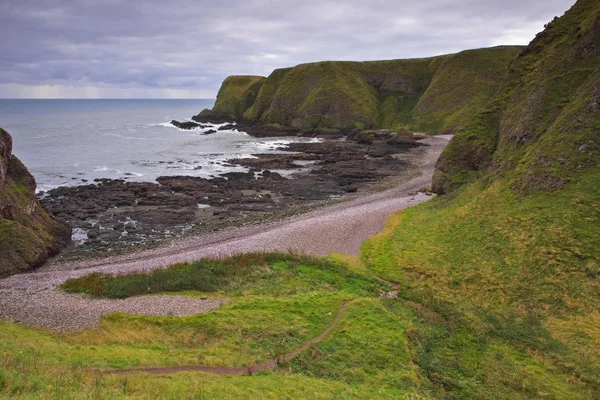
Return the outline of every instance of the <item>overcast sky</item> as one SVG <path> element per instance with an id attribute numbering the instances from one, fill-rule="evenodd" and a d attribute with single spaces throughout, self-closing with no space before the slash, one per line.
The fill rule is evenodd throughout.
<path id="1" fill-rule="evenodd" d="M 267 75 L 275 68 L 322 60 L 368 60 L 423 57 L 503 44 L 526 44 L 555 16 L 561 16 L 576 0 L 353 0 L 343 1 L 311 0 L 217 0 L 205 1 L 159 0 L 146 1 L 136 0 L 1 0 L 0 5 L 0 97 L 131 98 L 214 98 L 223 78 L 233 74 Z"/>

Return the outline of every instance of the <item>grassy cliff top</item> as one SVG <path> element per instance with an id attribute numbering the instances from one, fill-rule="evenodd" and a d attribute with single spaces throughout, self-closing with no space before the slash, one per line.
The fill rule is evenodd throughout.
<path id="1" fill-rule="evenodd" d="M 456 54 L 427 58 L 357 62 L 347 61 L 329 61 L 301 64 L 291 68 L 276 70 L 266 79 L 255 78 L 253 87 L 248 77 L 234 76 L 227 78 L 223 83 L 212 113 L 212 118 L 221 119 L 225 116 L 251 123 L 276 124 L 302 131 L 319 131 L 386 128 L 391 129 L 407 127 L 432 133 L 455 130 L 463 126 L 489 99 L 503 78 L 510 62 L 523 49 L 517 46 L 501 47 L 471 50 Z"/>
<path id="2" fill-rule="evenodd" d="M 215 117 L 220 119 L 227 118 L 232 120 L 236 120 L 240 118 L 248 107 L 253 104 L 257 94 L 265 78 L 260 76 L 251 76 L 231 76 L 225 79 L 218 93 L 216 102 L 212 112 Z"/>

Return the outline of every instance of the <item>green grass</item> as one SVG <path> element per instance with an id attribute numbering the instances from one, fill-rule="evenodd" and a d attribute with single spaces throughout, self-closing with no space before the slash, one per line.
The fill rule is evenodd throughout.
<path id="1" fill-rule="evenodd" d="M 219 119 L 228 119 L 235 121 L 241 119 L 245 111 L 254 103 L 257 96 L 262 85 L 266 79 L 259 76 L 229 76 L 223 83 L 218 93 L 215 104 L 211 112 L 211 117 Z"/>
<path id="2" fill-rule="evenodd" d="M 378 280 L 349 270 L 345 264 L 328 259 L 282 254 L 247 254 L 224 260 L 202 260 L 192 263 L 177 264 L 167 269 L 156 270 L 149 274 L 133 274 L 116 277 L 94 273 L 81 278 L 67 280 L 62 286 L 63 290 L 72 293 L 84 293 L 99 297 L 116 298 L 124 298 L 136 295 L 166 292 L 177 292 L 193 290 L 204 292 L 222 292 L 237 296 L 250 295 L 287 296 L 303 293 L 341 291 L 361 296 L 369 296 L 376 295 L 380 289 L 384 288 Z"/>
<path id="3" fill-rule="evenodd" d="M 459 128 L 481 108 L 485 105 L 500 83 L 506 72 L 508 65 L 522 48 L 516 47 L 499 47 L 462 52 L 456 55 L 417 59 L 358 62 L 323 62 L 303 64 L 290 68 L 276 70 L 267 78 L 258 82 L 260 89 L 256 95 L 253 88 L 250 95 L 238 81 L 247 82 L 248 77 L 233 76 L 224 80 L 212 115 L 221 117 L 230 115 L 251 123 L 258 121 L 266 125 L 275 124 L 301 131 L 313 132 L 350 131 L 354 129 L 369 129 L 406 127 L 435 134 Z"/>
<path id="4" fill-rule="evenodd" d="M 408 308 L 413 316 L 414 329 L 408 335 L 415 362 L 419 367 L 430 390 L 440 396 L 463 398 L 596 398 L 600 392 L 600 365 L 596 347 L 600 337 L 598 330 L 586 328 L 598 322 L 598 299 L 600 295 L 600 282 L 598 278 L 600 231 L 600 176 L 594 168 L 581 171 L 576 181 L 558 193 L 538 192 L 525 196 L 515 194 L 505 181 L 490 183 L 476 182 L 452 194 L 404 211 L 390 220 L 386 230 L 363 245 L 362 258 L 367 267 L 383 278 L 400 283 L 400 299 L 391 309 L 399 308 L 404 317 Z"/>
<path id="5" fill-rule="evenodd" d="M 169 282 L 171 292 L 186 295 L 205 295 L 189 289 L 182 274 L 192 281 L 208 277 L 218 290 L 209 296 L 229 298 L 229 304 L 213 312 L 184 317 L 154 317 L 116 313 L 103 317 L 100 328 L 65 334 L 56 334 L 0 321 L 0 398 L 119 398 L 123 397 L 148 398 L 158 396 L 162 398 L 300 398 L 396 398 L 400 394 L 413 394 L 412 382 L 415 374 L 408 368 L 401 372 L 393 372 L 395 360 L 407 361 L 408 352 L 404 346 L 399 353 L 395 347 L 405 341 L 403 330 L 395 330 L 405 325 L 387 312 L 378 298 L 379 290 L 389 290 L 389 286 L 371 275 L 358 263 L 348 265 L 337 259 L 322 259 L 281 254 L 251 254 L 220 261 L 207 261 L 175 266 L 161 274 L 154 273 L 146 276 Z M 122 377 L 104 376 L 90 370 L 151 366 L 188 365 L 239 366 L 250 365 L 286 353 L 319 334 L 332 322 L 343 302 L 351 300 L 351 304 L 339 325 L 329 336 L 342 336 L 342 342 L 332 346 L 332 358 L 321 356 L 310 366 L 311 353 L 303 353 L 300 359 L 280 364 L 280 371 L 251 377 L 230 377 L 199 373 L 182 373 L 167 377 L 139 375 Z M 131 288 L 127 295 L 136 294 L 137 282 L 144 279 L 144 275 L 125 276 L 113 278 L 103 277 L 99 285 L 96 274 L 71 281 L 65 286 L 68 290 L 112 297 L 125 297 L 123 288 Z M 378 386 L 389 376 L 397 380 L 399 387 L 382 389 Z M 357 366 L 358 360 L 367 356 L 371 359 L 369 365 Z M 371 379 L 368 375 L 379 370 L 377 378 Z M 330 367 L 328 374 L 318 373 L 321 369 Z M 164 287 L 153 287 L 152 292 L 160 292 Z M 322 348 L 328 349 L 332 345 L 325 341 Z M 351 344 L 363 334 L 362 342 Z"/>
<path id="6" fill-rule="evenodd" d="M 336 294 L 310 294 L 277 299 L 260 297 L 233 299 L 231 303 L 213 312 L 185 317 L 159 317 L 132 315 L 117 313 L 104 317 L 100 329 L 91 329 L 64 335 L 51 341 L 52 336 L 40 333 L 29 340 L 24 328 L 4 326 L 3 333 L 5 341 L 10 342 L 10 337 L 18 338 L 19 347 L 35 347 L 41 337 L 54 343 L 39 350 L 45 357 L 60 361 L 64 367 L 113 369 L 146 366 L 164 366 L 198 364 L 214 366 L 242 366 L 251 365 L 287 352 L 316 336 L 330 323 L 341 304 L 348 296 Z"/>
<path id="7" fill-rule="evenodd" d="M 412 130 L 438 133 L 453 133 L 467 125 L 480 109 L 484 107 L 497 90 L 504 78 L 508 70 L 508 66 L 524 48 L 519 46 L 504 46 L 491 48 L 464 51 L 447 57 L 433 78 L 430 84 L 414 109 L 411 126 Z"/>

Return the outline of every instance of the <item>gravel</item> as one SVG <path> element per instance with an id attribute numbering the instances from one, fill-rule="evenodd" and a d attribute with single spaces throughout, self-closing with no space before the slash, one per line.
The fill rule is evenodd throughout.
<path id="1" fill-rule="evenodd" d="M 31 292 L 18 289 L 0 289 L 0 314 L 5 319 L 31 326 L 43 327 L 62 332 L 79 330 L 98 326 L 100 318 L 106 314 L 117 312 L 136 314 L 171 316 L 183 316 L 207 312 L 220 307 L 226 301 L 222 300 L 206 300 L 190 297 L 162 295 L 154 295 L 134 297 L 122 300 L 96 299 L 82 295 L 74 295 L 61 292 L 53 288 L 35 292 Z"/>
<path id="2" fill-rule="evenodd" d="M 219 300 L 207 300 L 178 296 L 143 296 L 122 300 L 93 299 L 83 296 L 59 292 L 55 287 L 67 279 L 82 276 L 94 272 L 120 274 L 164 268 L 175 263 L 196 260 L 202 258 L 220 258 L 247 252 L 290 251 L 320 256 L 335 252 L 358 256 L 363 241 L 381 230 L 386 219 L 391 213 L 427 200 L 429 196 L 423 193 L 414 193 L 423 187 L 430 185 L 436 160 L 450 139 L 449 134 L 423 139 L 429 145 L 423 155 L 420 176 L 389 190 L 307 213 L 283 221 L 226 230 L 213 234 L 187 238 L 168 245 L 127 255 L 72 262 L 51 262 L 31 273 L 15 275 L 0 281 L 0 317 L 32 326 L 40 326 L 59 331 L 76 330 L 97 325 L 101 316 L 111 312 L 119 311 L 129 313 L 155 315 L 187 315 L 210 311 L 223 303 Z"/>

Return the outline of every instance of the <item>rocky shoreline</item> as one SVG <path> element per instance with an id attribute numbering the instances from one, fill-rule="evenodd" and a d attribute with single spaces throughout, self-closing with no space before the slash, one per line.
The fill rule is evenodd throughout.
<path id="1" fill-rule="evenodd" d="M 414 140 L 398 142 L 375 140 L 368 143 L 343 139 L 329 139 L 315 143 L 293 143 L 282 149 L 282 154 L 256 154 L 253 158 L 231 159 L 227 163 L 248 168 L 248 172 L 232 172 L 210 179 L 186 176 L 171 176 L 159 177 L 156 183 L 101 179 L 87 185 L 57 188 L 45 193 L 41 201 L 50 214 L 73 229 L 75 246 L 65 257 L 81 256 L 82 254 L 124 250 L 133 246 L 146 245 L 181 235 L 211 232 L 224 228 L 280 218 L 326 204 L 389 187 L 390 181 L 401 182 L 413 177 L 425 146 Z"/>

